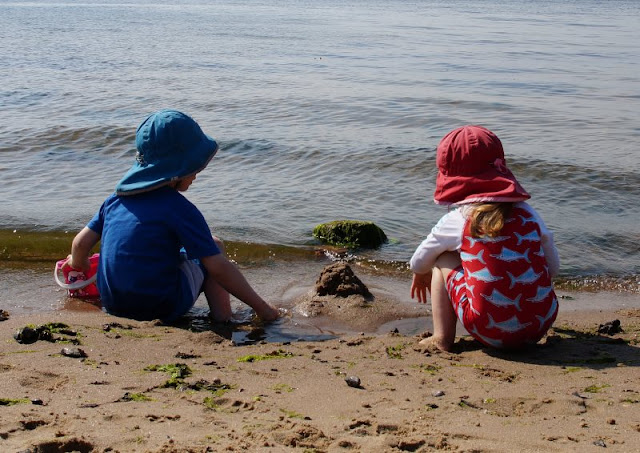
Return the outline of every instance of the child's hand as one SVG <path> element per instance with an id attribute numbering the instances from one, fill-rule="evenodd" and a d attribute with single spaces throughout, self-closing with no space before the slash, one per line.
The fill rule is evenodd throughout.
<path id="1" fill-rule="evenodd" d="M 256 310 L 257 315 L 264 321 L 273 321 L 278 318 L 280 314 L 278 309 L 268 303 L 264 303 L 266 304 L 258 310 Z"/>
<path id="2" fill-rule="evenodd" d="M 74 270 L 86 272 L 91 269 L 91 265 L 88 257 L 74 261 L 72 255 L 68 255 L 67 260 L 62 267 L 65 268 L 69 267 Z"/>
<path id="3" fill-rule="evenodd" d="M 427 292 L 430 292 L 430 289 L 432 277 L 432 273 L 430 272 L 425 274 L 419 274 L 413 273 L 413 279 L 411 289 L 411 297 L 412 299 L 417 297 L 419 303 L 427 303 Z"/>

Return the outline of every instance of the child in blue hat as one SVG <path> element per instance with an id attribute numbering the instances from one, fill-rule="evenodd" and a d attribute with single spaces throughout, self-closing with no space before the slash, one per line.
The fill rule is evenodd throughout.
<path id="1" fill-rule="evenodd" d="M 224 256 L 222 242 L 213 236 L 201 212 L 179 192 L 185 192 L 196 178 L 196 174 L 205 168 L 219 148 L 216 141 L 204 133 L 196 122 L 186 114 L 173 110 L 161 110 L 147 117 L 136 131 L 136 162 L 117 185 L 115 193 L 109 196 L 88 224 L 73 240 L 69 266 L 81 270 L 88 270 L 90 250 L 100 241 L 101 245 L 97 282 L 103 309 L 113 315 L 142 320 L 159 319 L 170 322 L 185 314 L 193 305 L 201 292 L 205 293 L 213 321 L 226 321 L 231 318 L 230 293 L 251 307 L 263 320 L 270 321 L 278 318 L 278 310 L 260 297 L 252 288 L 238 269 Z"/>

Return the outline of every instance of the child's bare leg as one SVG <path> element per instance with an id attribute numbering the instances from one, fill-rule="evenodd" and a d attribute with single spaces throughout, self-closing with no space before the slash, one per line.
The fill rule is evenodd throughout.
<path id="1" fill-rule="evenodd" d="M 204 291 L 210 310 L 209 316 L 215 321 L 222 322 L 230 320 L 232 316 L 232 312 L 230 302 L 230 295 L 216 280 L 209 276 L 205 276 Z M 225 251 L 223 242 L 218 238 L 214 236 L 214 240 L 223 255 Z"/>
<path id="2" fill-rule="evenodd" d="M 431 299 L 433 323 L 434 331 L 433 336 L 421 341 L 420 344 L 432 346 L 444 351 L 450 351 L 455 341 L 455 337 L 457 318 L 446 289 L 446 280 L 451 271 L 460 265 L 460 261 L 459 254 L 454 252 L 448 252 L 441 255 L 437 260 L 433 270 L 431 288 Z"/>

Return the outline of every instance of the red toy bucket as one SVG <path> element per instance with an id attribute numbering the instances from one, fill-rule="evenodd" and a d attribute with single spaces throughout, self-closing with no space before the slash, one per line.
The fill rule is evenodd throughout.
<path id="1" fill-rule="evenodd" d="M 54 271 L 54 278 L 59 286 L 67 290 L 70 297 L 89 298 L 94 298 L 99 297 L 99 293 L 95 283 L 97 276 L 97 271 L 99 259 L 99 254 L 96 253 L 89 258 L 91 268 L 86 274 L 82 271 L 73 269 L 69 266 L 65 266 L 69 259 L 59 260 L 56 264 Z M 59 274 L 62 273 L 62 280 Z"/>

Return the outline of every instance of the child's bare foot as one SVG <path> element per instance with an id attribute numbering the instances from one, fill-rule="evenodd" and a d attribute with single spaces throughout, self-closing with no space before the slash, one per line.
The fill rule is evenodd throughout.
<path id="1" fill-rule="evenodd" d="M 440 351 L 449 352 L 453 349 L 453 343 L 446 341 L 439 337 L 432 336 L 423 339 L 419 342 L 419 346 L 420 344 L 426 352 L 436 352 Z"/>

